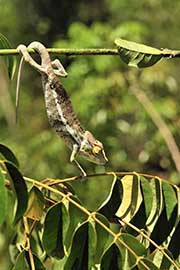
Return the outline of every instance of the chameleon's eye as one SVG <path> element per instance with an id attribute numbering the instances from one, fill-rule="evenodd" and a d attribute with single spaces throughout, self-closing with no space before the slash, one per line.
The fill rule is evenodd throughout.
<path id="1" fill-rule="evenodd" d="M 51 89 L 54 89 L 55 88 L 55 84 L 54 83 L 50 83 L 50 85 L 49 85 Z"/>
<path id="2" fill-rule="evenodd" d="M 101 147 L 97 146 L 94 146 L 92 150 L 93 154 L 97 155 L 95 154 L 97 154 L 102 150 Z"/>

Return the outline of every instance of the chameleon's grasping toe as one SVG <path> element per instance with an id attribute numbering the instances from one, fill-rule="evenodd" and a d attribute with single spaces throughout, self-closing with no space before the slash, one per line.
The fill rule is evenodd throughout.
<path id="1" fill-rule="evenodd" d="M 76 161 L 76 157 L 78 154 L 84 157 L 91 162 L 98 164 L 104 164 L 108 161 L 105 153 L 103 145 L 100 141 L 96 140 L 92 133 L 84 129 L 81 125 L 73 109 L 71 101 L 66 91 L 57 76 L 63 77 L 68 76 L 66 72 L 60 61 L 56 59 L 52 63 L 49 54 L 44 46 L 39 42 L 32 42 L 28 47 L 33 49 L 38 52 L 41 58 L 41 65 L 35 62 L 28 52 L 26 46 L 20 44 L 17 49 L 22 55 L 23 59 L 36 69 L 41 74 L 47 114 L 50 124 L 55 130 L 59 136 L 63 138 L 68 147 L 72 150 L 70 161 L 75 163 L 84 175 L 86 175 L 85 171 L 81 168 L 80 164 Z"/>

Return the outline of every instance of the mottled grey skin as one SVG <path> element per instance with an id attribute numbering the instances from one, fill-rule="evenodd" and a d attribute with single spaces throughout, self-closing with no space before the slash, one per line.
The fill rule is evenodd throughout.
<path id="1" fill-rule="evenodd" d="M 23 45 L 19 45 L 18 48 L 24 59 L 27 62 L 34 67 L 37 71 L 41 73 L 44 94 L 47 114 L 50 124 L 60 137 L 64 140 L 67 145 L 72 151 L 70 161 L 74 161 L 77 154 L 84 156 L 88 160 L 97 164 L 104 164 L 108 161 L 106 157 L 102 143 L 96 139 L 90 132 L 85 130 L 81 125 L 73 109 L 71 101 L 66 91 L 59 80 L 58 76 L 67 76 L 67 74 L 60 62 L 56 60 L 52 62 L 48 53 L 45 47 L 41 43 L 37 42 L 33 42 L 27 47 L 33 49 L 39 53 L 41 57 L 41 65 L 37 64 L 30 55 L 27 51 L 27 48 Z"/>

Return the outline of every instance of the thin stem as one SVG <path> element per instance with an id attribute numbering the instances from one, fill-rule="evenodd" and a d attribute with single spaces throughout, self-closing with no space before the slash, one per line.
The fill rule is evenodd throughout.
<path id="1" fill-rule="evenodd" d="M 148 114 L 151 118 L 153 122 L 156 126 L 164 139 L 165 142 L 168 148 L 173 160 L 178 173 L 180 173 L 180 151 L 177 145 L 172 133 L 170 129 L 164 120 L 155 108 L 153 104 L 144 91 L 141 90 L 138 84 L 138 82 L 134 75 L 131 73 L 129 73 L 129 78 L 128 76 L 129 81 L 131 84 L 130 88 L 132 92 L 144 108 Z"/>
<path id="2" fill-rule="evenodd" d="M 48 48 L 47 50 L 49 53 L 65 55 L 119 55 L 118 49 L 116 48 L 81 48 L 77 49 L 71 48 Z M 163 50 L 162 51 L 162 57 L 167 58 L 179 58 L 180 56 L 180 51 L 178 50 L 171 50 L 165 49 Z M 17 49 L 0 49 L 0 55 L 18 55 L 19 53 Z M 35 51 L 33 49 L 29 48 L 28 51 L 30 53 L 35 53 Z"/>
<path id="3" fill-rule="evenodd" d="M 30 244 L 30 231 L 27 218 L 25 217 L 23 217 L 23 221 L 26 235 L 26 239 L 27 247 L 29 255 L 30 264 L 31 266 L 31 270 L 35 270 L 35 265 L 33 256 Z"/>
<path id="4" fill-rule="evenodd" d="M 119 49 L 113 48 L 84 48 L 80 49 L 60 48 L 47 48 L 47 50 L 49 53 L 65 55 L 119 55 L 118 50 Z M 18 55 L 19 53 L 17 49 L 0 49 L 0 55 Z M 29 49 L 26 50 L 30 53 L 34 53 L 36 52 L 32 49 L 27 48 Z"/>

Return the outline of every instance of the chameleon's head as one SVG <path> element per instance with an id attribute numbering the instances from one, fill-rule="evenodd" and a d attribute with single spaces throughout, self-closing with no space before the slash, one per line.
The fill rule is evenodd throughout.
<path id="1" fill-rule="evenodd" d="M 94 136 L 88 131 L 86 131 L 84 137 L 83 143 L 82 143 L 80 151 L 83 156 L 88 160 L 91 162 L 98 164 L 104 164 L 108 162 L 108 160 L 105 154 L 104 148 L 102 143 L 94 138 Z"/>

